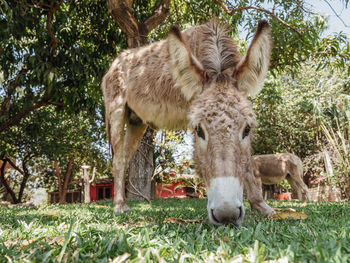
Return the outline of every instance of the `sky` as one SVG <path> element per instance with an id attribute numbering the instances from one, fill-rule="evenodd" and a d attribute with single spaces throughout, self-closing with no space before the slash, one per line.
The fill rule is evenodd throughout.
<path id="1" fill-rule="evenodd" d="M 342 31 L 347 34 L 348 38 L 350 38 L 350 2 L 347 9 L 345 9 L 345 4 L 343 4 L 341 0 L 333 0 L 335 1 L 329 0 L 307 0 L 307 2 L 313 11 L 329 17 L 329 28 L 326 32 L 326 34 L 331 34 L 335 32 L 340 33 L 338 32 Z M 328 1 L 339 16 L 340 16 L 347 26 L 347 28 L 342 22 L 334 13 L 327 3 Z"/>

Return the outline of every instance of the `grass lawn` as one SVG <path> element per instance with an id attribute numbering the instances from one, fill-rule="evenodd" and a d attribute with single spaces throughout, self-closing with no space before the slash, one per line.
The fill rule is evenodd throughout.
<path id="1" fill-rule="evenodd" d="M 215 227 L 207 221 L 206 199 L 158 199 L 151 203 L 130 202 L 131 211 L 121 216 L 114 216 L 111 201 L 88 204 L 54 205 L 41 208 L 0 207 L 0 262 L 113 262 L 127 261 L 134 262 L 226 262 L 261 262 L 282 259 L 292 262 L 350 262 L 350 202 L 333 203 L 329 202 L 309 203 L 281 201 L 269 202 L 274 207 L 290 207 L 309 215 L 309 219 L 276 221 L 264 218 L 249 209 L 246 203 L 246 218 L 241 228 Z M 203 221 L 202 223 L 164 223 L 163 221 L 170 217 Z"/>

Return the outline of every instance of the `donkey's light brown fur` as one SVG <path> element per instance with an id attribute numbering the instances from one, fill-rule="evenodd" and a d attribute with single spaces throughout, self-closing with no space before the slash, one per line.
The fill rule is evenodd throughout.
<path id="1" fill-rule="evenodd" d="M 303 181 L 303 172 L 302 161 L 295 155 L 288 153 L 282 153 L 280 154 L 275 154 L 259 155 L 253 156 L 253 166 L 254 174 L 258 180 L 261 188 L 261 183 L 268 185 L 277 184 L 281 182 L 282 180 L 287 179 L 292 188 L 297 194 L 299 200 L 303 200 L 303 197 L 310 201 L 310 196 L 307 187 Z"/>
<path id="2" fill-rule="evenodd" d="M 233 40 L 227 36 L 225 28 L 219 26 L 216 20 L 203 25 L 193 27 L 181 33 L 177 27 L 172 28 L 167 39 L 144 47 L 124 51 L 113 63 L 103 79 L 102 88 L 105 102 L 107 131 L 113 150 L 113 171 L 115 182 L 114 210 L 117 215 L 129 209 L 125 202 L 125 191 L 124 180 L 127 164 L 137 148 L 147 125 L 154 128 L 179 129 L 190 128 L 196 130 L 194 157 L 198 174 L 204 178 L 211 192 L 208 203 L 208 213 L 212 222 L 218 225 L 228 223 L 239 224 L 244 215 L 244 210 L 241 190 L 243 184 L 248 185 L 248 198 L 252 206 L 265 215 L 274 212 L 255 191 L 257 184 L 252 172 L 250 152 L 250 128 L 254 128 L 255 120 L 251 104 L 246 97 L 248 93 L 255 94 L 260 88 L 267 71 L 271 52 L 271 42 L 270 29 L 266 21 L 260 21 L 256 34 L 245 56 L 241 56 Z M 226 181 L 237 189 L 229 190 Z"/>

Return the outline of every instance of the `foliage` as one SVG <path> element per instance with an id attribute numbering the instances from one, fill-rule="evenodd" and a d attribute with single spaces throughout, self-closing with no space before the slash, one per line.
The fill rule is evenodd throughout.
<path id="1" fill-rule="evenodd" d="M 350 260 L 350 226 L 348 220 L 350 209 L 349 202 L 331 203 L 326 202 L 310 203 L 273 201 L 270 205 L 283 208 L 291 207 L 310 216 L 305 220 L 286 220 L 280 221 L 265 219 L 253 212 L 248 208 L 243 226 L 238 229 L 229 227 L 215 227 L 207 221 L 206 199 L 188 199 L 184 200 L 174 199 L 158 199 L 151 203 L 130 202 L 131 209 L 129 213 L 115 217 L 111 204 L 107 202 L 89 204 L 53 205 L 42 208 L 8 207 L 0 207 L 0 261 L 56 262 L 62 257 L 63 262 L 107 262 L 123 255 L 131 262 L 209 262 L 227 262 L 240 256 L 248 260 L 249 255 L 255 257 L 255 263 L 287 257 L 288 262 L 346 262 Z M 162 222 L 169 217 L 187 219 L 204 220 L 198 224 Z"/>
<path id="2" fill-rule="evenodd" d="M 194 175 L 194 166 L 191 161 L 192 143 L 192 137 L 188 132 L 168 131 L 160 131 L 155 138 L 155 162 L 156 166 L 153 178 L 155 182 L 169 184 L 176 182 L 182 182 L 174 188 L 176 190 L 183 187 L 193 188 L 195 193 L 200 193 L 201 196 L 206 196 L 206 191 L 202 179 Z"/>
<path id="3" fill-rule="evenodd" d="M 161 177 L 167 177 L 171 171 L 177 174 L 192 174 L 193 170 L 190 165 L 191 161 L 190 162 L 191 157 L 192 136 L 188 133 L 181 131 L 171 131 L 165 130 L 163 131 L 159 131 L 155 137 L 154 141 L 155 147 L 154 159 L 155 165 L 155 171 L 156 181 Z"/>
<path id="4" fill-rule="evenodd" d="M 286 74 L 276 77 L 269 76 L 265 83 L 265 87 L 254 101 L 254 108 L 257 116 L 258 126 L 257 130 L 255 134 L 256 140 L 253 146 L 254 154 L 261 154 L 283 152 L 289 152 L 294 153 L 302 158 L 317 153 L 322 149 L 326 142 L 322 133 L 321 122 L 332 123 L 331 109 L 336 105 L 338 98 L 343 96 L 348 93 L 349 87 L 348 79 L 343 71 L 334 71 L 327 67 L 320 71 L 318 68 L 319 63 L 316 61 L 311 61 L 302 65 L 296 75 Z"/>
<path id="5" fill-rule="evenodd" d="M 272 34 L 274 45 L 270 68 L 276 73 L 280 73 L 286 70 L 295 70 L 306 60 L 312 58 L 319 59 L 320 67 L 324 67 L 332 65 L 342 69 L 346 68 L 350 75 L 350 62 L 349 41 L 345 34 L 339 33 L 333 36 L 329 36 L 321 37 L 327 26 L 328 22 L 326 18 L 310 9 L 306 1 L 281 1 L 277 0 L 267 1 L 255 0 L 247 2 L 246 0 L 224 1 L 227 5 L 228 10 L 233 10 L 250 6 L 254 6 L 261 9 L 245 9 L 231 13 L 226 12 L 216 1 L 208 0 L 201 1 L 187 0 L 173 0 L 171 4 L 170 14 L 161 26 L 155 29 L 149 36 L 150 41 L 166 37 L 169 29 L 170 25 L 177 24 L 184 28 L 205 22 L 213 18 L 214 16 L 227 25 L 233 37 L 237 38 L 241 38 L 245 36 L 245 40 L 251 39 L 255 31 L 258 21 L 262 19 L 269 20 L 272 30 Z M 346 5 L 348 1 L 344 1 Z"/>
<path id="6" fill-rule="evenodd" d="M 204 184 L 203 179 L 197 176 L 192 176 L 190 177 L 181 177 L 178 179 L 180 182 L 181 183 L 177 185 L 174 190 L 176 191 L 177 189 L 185 187 L 188 188 L 193 189 L 193 197 L 199 197 L 199 198 L 207 196 L 206 189 L 205 185 Z"/>
<path id="7" fill-rule="evenodd" d="M 53 161 L 58 161 L 63 171 L 71 156 L 76 156 L 72 170 L 79 174 L 79 168 L 83 162 L 97 166 L 101 169 L 106 169 L 106 156 L 102 143 L 104 142 L 101 130 L 101 121 L 95 120 L 90 118 L 86 118 L 84 114 L 68 115 L 64 110 L 56 110 L 51 106 L 34 111 L 21 121 L 21 126 L 17 127 L 10 127 L 11 133 L 6 135 L 0 143 L 0 155 L 4 157 L 12 156 L 19 164 L 27 161 L 26 168 L 31 176 L 29 184 L 33 187 L 44 186 L 51 190 L 57 190 L 57 179 L 54 172 Z M 12 187 L 19 185 L 23 178 L 18 172 L 11 175 Z"/>
<path id="8" fill-rule="evenodd" d="M 48 5 L 45 1 L 33 3 L 30 1 L 17 0 L 13 1 L 1 1 L 0 30 L 0 48 L 2 55 L 0 59 L 0 64 L 2 79 L 0 87 L 1 100 L 0 123 L 0 132 L 6 131 L 9 126 L 18 125 L 20 120 L 34 110 L 51 104 L 60 105 L 71 112 L 78 112 L 83 109 L 93 113 L 102 105 L 102 100 L 99 87 L 101 78 L 112 59 L 120 48 L 125 47 L 125 40 L 107 12 L 105 1 L 63 1 Z"/>
<path id="9" fill-rule="evenodd" d="M 334 162 L 333 166 L 335 170 L 333 178 L 327 177 L 329 182 L 334 184 L 341 189 L 343 194 L 350 198 L 350 144 L 349 140 L 350 136 L 350 108 L 349 97 L 345 100 L 339 102 L 336 108 L 337 109 L 336 114 L 333 115 L 336 126 L 334 129 L 330 123 L 323 123 L 322 128 L 334 154 L 333 162 Z"/>
<path id="10" fill-rule="evenodd" d="M 282 180 L 279 184 L 279 185 L 288 191 L 292 189 L 291 186 L 285 178 L 284 180 Z"/>
<path id="11" fill-rule="evenodd" d="M 118 51 L 126 46 L 125 39 L 107 12 L 105 1 L 58 1 L 50 3 L 16 0 L 14 1 L 0 1 L 0 51 L 2 55 L 0 59 L 0 131 L 2 139 L 0 143 L 0 158 L 14 157 L 21 165 L 25 164 L 31 176 L 31 185 L 36 187 L 40 184 L 48 187 L 53 190 L 56 184 L 52 164 L 53 160 L 59 161 L 62 171 L 72 155 L 76 155 L 74 169 L 79 172 L 79 166 L 84 162 L 100 166 L 100 170 L 108 169 L 104 154 L 104 130 L 101 121 L 103 114 L 102 98 L 99 86 L 103 74 Z M 16 188 L 16 181 L 23 182 L 20 172 L 12 176 L 12 187 Z"/>

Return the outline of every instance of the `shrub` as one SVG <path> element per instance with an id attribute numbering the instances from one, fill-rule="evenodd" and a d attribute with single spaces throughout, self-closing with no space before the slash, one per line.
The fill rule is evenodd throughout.
<path id="1" fill-rule="evenodd" d="M 304 64 L 296 75 L 286 74 L 280 76 L 274 77 L 270 75 L 265 82 L 265 87 L 254 101 L 254 109 L 257 116 L 258 126 L 255 136 L 255 141 L 253 148 L 255 154 L 263 154 L 281 152 L 290 152 L 295 154 L 302 158 L 317 153 L 322 150 L 326 142 L 321 126 L 322 123 L 329 123 L 334 127 L 332 112 L 340 97 L 350 89 L 350 82 L 344 73 L 338 71 L 333 73 L 328 67 L 321 71 L 317 69 L 317 62 L 310 62 Z"/>

